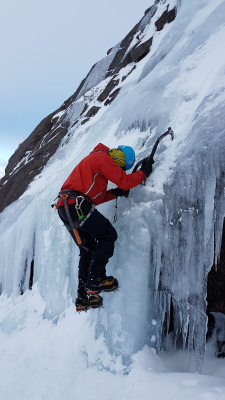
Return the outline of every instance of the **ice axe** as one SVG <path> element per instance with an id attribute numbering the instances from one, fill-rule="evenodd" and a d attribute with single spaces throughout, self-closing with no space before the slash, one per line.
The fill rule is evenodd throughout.
<path id="1" fill-rule="evenodd" d="M 170 135 L 172 140 L 174 139 L 174 133 L 170 126 L 167 131 L 162 134 L 156 141 L 154 145 L 150 155 L 142 159 L 137 163 L 133 169 L 132 173 L 136 172 L 139 167 L 140 166 L 141 166 L 144 160 L 150 161 L 151 159 L 154 162 L 153 158 L 157 149 L 158 145 L 163 138 L 169 134 Z"/>
<path id="2" fill-rule="evenodd" d="M 136 172 L 145 160 L 149 162 L 152 160 L 152 164 L 154 163 L 154 159 L 153 158 L 157 149 L 158 145 L 163 138 L 168 135 L 172 135 L 171 136 L 172 141 L 174 138 L 174 132 L 170 126 L 168 129 L 168 130 L 161 135 L 159 137 L 156 141 L 153 147 L 150 155 L 142 159 L 137 163 L 133 169 L 132 173 Z M 117 220 L 117 198 L 116 200 L 115 211 L 114 222 L 118 221 Z M 129 196 L 130 190 L 126 190 L 125 192 L 124 190 L 125 196 L 127 199 Z"/>
<path id="3" fill-rule="evenodd" d="M 163 138 L 168 135 L 172 135 L 171 136 L 172 141 L 174 138 L 174 132 L 170 126 L 168 129 L 168 130 L 161 135 L 159 137 L 156 141 L 153 147 L 150 155 L 142 159 L 137 163 L 133 169 L 132 173 L 136 172 L 138 169 L 142 164 L 145 160 L 149 162 L 152 160 L 152 163 L 154 163 L 154 159 L 153 158 L 157 149 L 158 145 Z M 129 195 L 130 190 L 127 190 L 126 193 L 125 197 L 128 197 Z"/>

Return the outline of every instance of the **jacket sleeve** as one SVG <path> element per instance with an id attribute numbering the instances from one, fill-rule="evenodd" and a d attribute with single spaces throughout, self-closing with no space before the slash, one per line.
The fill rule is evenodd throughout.
<path id="1" fill-rule="evenodd" d="M 101 202 L 103 203 L 116 199 L 116 196 L 111 193 L 111 190 L 107 190 L 106 193 L 104 200 Z"/>
<path id="2" fill-rule="evenodd" d="M 110 181 L 115 184 L 120 188 L 124 190 L 128 190 L 133 188 L 140 184 L 145 178 L 146 177 L 144 173 L 143 172 L 139 170 L 134 173 L 130 174 L 127 175 L 125 171 L 123 171 L 121 167 L 117 165 L 113 159 L 112 160 L 110 156 L 105 157 L 99 158 L 98 162 L 99 172 L 103 175 Z"/>

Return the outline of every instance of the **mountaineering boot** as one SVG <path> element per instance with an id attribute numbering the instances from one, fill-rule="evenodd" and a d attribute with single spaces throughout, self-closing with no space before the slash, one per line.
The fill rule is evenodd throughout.
<path id="1" fill-rule="evenodd" d="M 87 282 L 86 287 L 87 295 L 93 295 L 98 294 L 101 292 L 108 292 L 116 290 L 118 287 L 118 283 L 117 279 L 112 276 L 103 276 L 105 277 L 94 279 L 96 280 L 91 279 Z"/>
<path id="2" fill-rule="evenodd" d="M 84 311 L 89 309 L 90 305 L 90 303 L 88 297 L 80 298 L 82 297 L 77 297 L 75 303 L 76 307 L 76 311 Z"/>
<path id="3" fill-rule="evenodd" d="M 102 306 L 103 304 L 103 298 L 101 296 L 97 295 L 93 295 L 89 296 L 89 299 L 91 308 L 98 308 Z"/>
<path id="4" fill-rule="evenodd" d="M 97 308 L 102 306 L 103 304 L 103 300 L 101 296 L 96 295 L 94 296 L 89 296 L 77 297 L 75 304 L 76 306 L 76 311 L 87 311 L 90 307 L 93 308 Z"/>

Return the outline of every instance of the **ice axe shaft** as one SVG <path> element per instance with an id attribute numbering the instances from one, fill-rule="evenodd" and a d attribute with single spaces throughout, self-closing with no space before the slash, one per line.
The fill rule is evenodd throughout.
<path id="1" fill-rule="evenodd" d="M 157 149 L 158 145 L 163 138 L 169 134 L 171 135 L 171 138 L 173 141 L 174 137 L 174 131 L 173 131 L 170 126 L 167 131 L 162 134 L 156 141 L 153 147 L 150 155 L 142 159 L 137 163 L 133 169 L 132 173 L 136 172 L 138 169 L 142 164 L 144 160 L 148 160 L 148 161 L 152 160 L 154 163 L 153 158 Z M 128 190 L 126 192 L 126 196 L 124 197 L 129 197 L 130 190 Z"/>
<path id="2" fill-rule="evenodd" d="M 174 133 L 170 126 L 167 131 L 162 134 L 156 141 L 154 145 L 150 155 L 140 160 L 135 166 L 132 172 L 136 172 L 139 167 L 144 162 L 142 161 L 146 160 L 150 161 L 152 159 L 153 161 L 153 158 L 157 149 L 158 145 L 163 138 L 169 134 L 171 135 L 171 138 L 173 141 L 174 137 Z"/>
<path id="3" fill-rule="evenodd" d="M 150 155 L 142 159 L 137 163 L 133 169 L 132 173 L 136 172 L 138 168 L 142 165 L 143 161 L 146 160 L 150 161 L 151 160 L 154 162 L 153 158 L 157 149 L 158 145 L 163 138 L 169 134 L 170 135 L 172 140 L 174 139 L 174 132 L 170 126 L 167 131 L 162 134 L 156 141 L 153 147 Z M 115 209 L 116 209 L 114 218 L 114 222 L 118 221 L 117 220 L 117 197 L 116 200 L 116 204 Z M 125 190 L 126 194 L 125 197 L 129 197 L 130 190 Z"/>

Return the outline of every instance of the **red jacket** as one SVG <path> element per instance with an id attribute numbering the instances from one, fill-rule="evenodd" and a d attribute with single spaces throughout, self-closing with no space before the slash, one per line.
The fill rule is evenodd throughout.
<path id="1" fill-rule="evenodd" d="M 116 163 L 108 154 L 109 148 L 100 143 L 95 148 L 95 149 L 76 166 L 63 185 L 61 190 L 68 190 L 68 189 L 77 191 L 88 196 L 90 200 L 97 205 L 117 198 L 111 192 L 111 190 L 107 190 L 108 181 L 112 182 L 122 189 L 125 190 L 131 189 L 141 183 L 145 179 L 145 174 L 139 170 L 134 173 L 127 175 L 125 171 L 119 166 Z M 63 205 L 63 201 L 59 199 L 57 206 Z M 72 199 L 67 201 L 70 204 L 74 202 Z"/>

